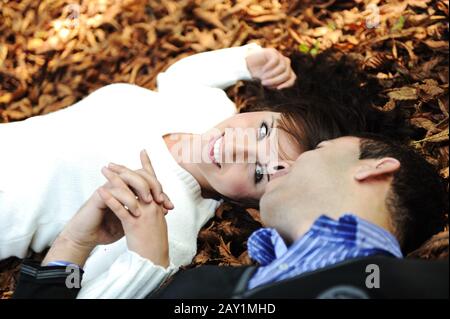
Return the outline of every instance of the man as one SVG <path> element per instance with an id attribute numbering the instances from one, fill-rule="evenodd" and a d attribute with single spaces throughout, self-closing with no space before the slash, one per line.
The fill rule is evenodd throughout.
<path id="1" fill-rule="evenodd" d="M 334 298 L 403 298 L 407 297 L 448 298 L 448 260 L 437 262 L 410 260 L 402 260 L 403 256 L 420 246 L 426 240 L 443 228 L 448 204 L 440 179 L 431 166 L 422 158 L 411 150 L 375 136 L 345 137 L 320 143 L 315 150 L 302 153 L 291 168 L 272 179 L 260 203 L 261 219 L 267 227 L 257 231 L 249 238 L 248 246 L 250 255 L 261 267 L 218 267 L 206 266 L 178 273 L 169 284 L 149 297 L 162 298 Z M 64 283 L 67 276 L 63 267 L 45 265 L 62 259 L 82 266 L 90 248 L 80 249 L 73 236 L 75 229 L 79 233 L 83 226 L 75 217 L 52 247 L 41 266 L 25 263 L 15 297 L 51 297 L 61 296 L 76 297 L 76 289 L 67 289 Z M 145 242 L 139 243 L 139 217 L 155 225 L 154 234 L 160 237 L 159 242 L 166 242 L 163 218 L 165 212 L 156 205 L 136 218 L 127 213 L 111 194 L 103 194 L 104 203 L 120 218 L 125 235 L 133 248 L 145 246 Z M 160 250 L 155 244 L 146 254 L 162 265 L 168 264 L 166 247 L 163 243 Z M 100 237 L 95 233 L 104 234 L 100 227 L 93 232 L 91 247 Z"/>

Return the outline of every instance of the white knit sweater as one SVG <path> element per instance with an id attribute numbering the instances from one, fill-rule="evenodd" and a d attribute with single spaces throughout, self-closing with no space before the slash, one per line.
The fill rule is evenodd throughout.
<path id="1" fill-rule="evenodd" d="M 167 215 L 171 264 L 167 269 L 155 265 L 150 261 L 127 249 L 125 237 L 113 244 L 96 247 L 86 263 L 80 298 L 142 298 L 182 265 L 189 264 L 196 253 L 196 241 L 199 230 L 213 215 L 219 203 L 214 200 L 201 198 L 199 183 L 177 164 L 168 150 L 162 137 L 169 133 L 202 133 L 235 113 L 235 105 L 227 97 L 223 89 L 241 79 L 250 80 L 251 76 L 247 68 L 245 58 L 250 50 L 261 49 L 255 44 L 245 46 L 213 51 L 190 56 L 177 62 L 157 78 L 158 92 L 127 84 L 114 84 L 103 87 L 72 106 L 48 115 L 34 117 L 21 122 L 0 124 L 0 259 L 12 256 L 25 257 L 30 247 L 38 253 L 50 245 L 67 222 L 96 189 L 106 181 L 100 172 L 101 168 L 111 162 L 120 163 L 132 169 L 140 168 L 139 152 L 143 147 L 147 150 L 158 178 L 176 208 Z"/>

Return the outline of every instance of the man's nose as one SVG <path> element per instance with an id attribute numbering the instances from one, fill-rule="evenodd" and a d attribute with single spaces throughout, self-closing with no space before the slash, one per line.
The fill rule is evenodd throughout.
<path id="1" fill-rule="evenodd" d="M 272 179 L 280 177 L 289 173 L 291 165 L 292 164 L 287 161 L 279 161 L 275 162 L 269 163 L 268 168 L 268 172 L 271 176 Z"/>
<path id="2" fill-rule="evenodd" d="M 283 170 L 279 170 L 275 172 L 275 173 L 271 175 L 271 179 L 275 179 L 282 176 L 287 174 L 290 171 L 287 169 L 281 169 Z"/>

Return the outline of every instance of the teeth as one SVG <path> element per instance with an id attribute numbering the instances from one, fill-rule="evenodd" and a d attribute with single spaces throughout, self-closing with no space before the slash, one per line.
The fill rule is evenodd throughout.
<path id="1" fill-rule="evenodd" d="M 222 137 L 220 137 L 215 143 L 213 148 L 214 152 L 214 159 L 216 163 L 220 163 L 220 152 L 222 141 Z"/>

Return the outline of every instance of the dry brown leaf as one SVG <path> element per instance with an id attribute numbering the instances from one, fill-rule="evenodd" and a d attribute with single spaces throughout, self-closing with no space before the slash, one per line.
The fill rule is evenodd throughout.
<path id="1" fill-rule="evenodd" d="M 415 126 L 423 128 L 427 130 L 431 131 L 436 129 L 435 123 L 428 119 L 426 118 L 419 117 L 411 119 L 411 124 L 415 125 Z"/>
<path id="2" fill-rule="evenodd" d="M 423 100 L 429 100 L 439 96 L 445 92 L 445 90 L 441 88 L 438 84 L 438 82 L 432 79 L 426 79 L 423 84 L 418 85 L 418 87 L 420 91 L 420 95 Z"/>
<path id="3" fill-rule="evenodd" d="M 449 178 L 449 168 L 447 165 L 447 167 L 441 170 L 439 171 L 441 172 L 439 172 L 442 177 L 442 178 L 447 179 Z"/>
<path id="4" fill-rule="evenodd" d="M 269 14 L 267 15 L 262 15 L 254 17 L 251 17 L 250 20 L 255 23 L 259 23 L 276 22 L 286 19 L 286 15 L 284 14 Z"/>
<path id="5" fill-rule="evenodd" d="M 412 87 L 401 87 L 403 88 L 393 90 L 389 92 L 388 91 L 388 95 L 391 99 L 400 101 L 407 100 L 415 100 L 418 98 L 417 89 Z"/>
<path id="6" fill-rule="evenodd" d="M 437 50 L 447 51 L 448 53 L 449 47 L 449 43 L 446 41 L 441 41 L 427 40 L 423 42 L 432 49 Z"/>
<path id="7" fill-rule="evenodd" d="M 431 143 L 435 143 L 444 142 L 449 140 L 449 135 L 448 126 L 447 129 L 440 132 L 431 136 L 425 138 L 418 141 L 415 141 L 412 143 L 417 145 L 417 144 L 425 142 Z"/>
<path id="8" fill-rule="evenodd" d="M 220 20 L 220 18 L 214 13 L 204 10 L 200 8 L 196 8 L 192 11 L 198 18 L 207 23 L 223 30 L 226 30 L 226 28 Z"/>

